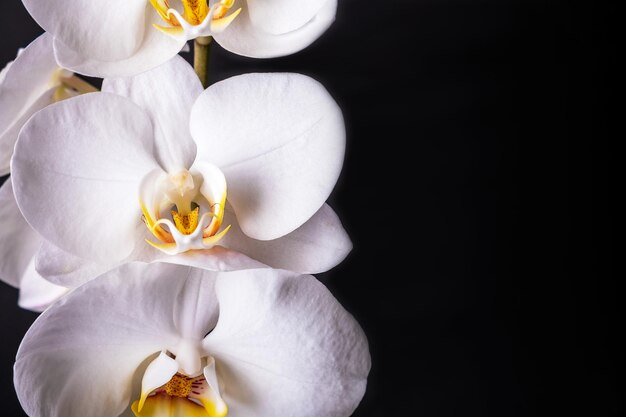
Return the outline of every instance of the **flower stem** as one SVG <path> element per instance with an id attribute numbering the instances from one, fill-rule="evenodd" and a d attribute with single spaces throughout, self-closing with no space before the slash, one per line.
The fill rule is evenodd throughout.
<path id="1" fill-rule="evenodd" d="M 88 82 L 80 78 L 75 75 L 71 75 L 70 77 L 65 77 L 61 78 L 62 83 L 67 87 L 69 87 L 77 91 L 82 94 L 90 93 L 99 91 L 97 88 Z"/>
<path id="2" fill-rule="evenodd" d="M 201 37 L 195 39 L 194 44 L 194 68 L 204 88 L 208 88 L 208 67 L 210 46 L 213 40 L 211 36 Z"/>

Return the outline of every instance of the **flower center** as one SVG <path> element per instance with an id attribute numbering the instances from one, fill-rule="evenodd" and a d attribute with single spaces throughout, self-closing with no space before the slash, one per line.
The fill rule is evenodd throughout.
<path id="1" fill-rule="evenodd" d="M 227 408 L 221 399 L 211 389 L 203 375 L 193 378 L 177 373 L 163 386 L 155 390 L 146 398 L 144 403 L 139 407 L 140 402 L 136 401 L 131 408 L 136 417 L 176 416 L 195 417 L 225 417 L 227 413 Z"/>
<path id="2" fill-rule="evenodd" d="M 184 373 L 184 362 L 177 361 L 164 351 L 147 366 L 143 377 L 140 398 L 131 404 L 131 409 L 136 417 L 173 417 L 177 416 L 194 417 L 225 417 L 228 412 L 228 408 L 221 396 L 214 358 L 208 356 L 201 359 L 205 364 L 201 374 L 194 372 L 192 377 Z M 184 350 L 180 352 L 185 356 Z M 186 359 L 190 359 L 189 354 Z M 196 359 L 200 359 L 199 355 Z"/>
<path id="3" fill-rule="evenodd" d="M 223 175 L 217 167 L 208 164 L 193 174 L 185 169 L 167 175 L 161 171 L 152 172 L 145 177 L 140 188 L 140 203 L 144 222 L 152 234 L 159 242 L 147 241 L 152 246 L 169 254 L 176 254 L 195 249 L 210 249 L 226 234 L 230 226 L 219 232 L 223 220 L 226 198 L 226 183 Z"/>
<path id="4" fill-rule="evenodd" d="M 168 0 L 149 0 L 154 9 L 156 10 L 160 17 L 168 26 L 153 25 L 154 27 L 172 36 L 178 36 L 183 32 L 187 35 L 187 39 L 192 39 L 201 36 L 209 36 L 213 33 L 220 32 L 228 26 L 241 11 L 241 8 L 227 16 L 227 14 L 234 4 L 234 0 L 222 0 L 209 8 L 207 0 L 180 0 L 183 9 L 182 14 L 177 10 L 171 7 Z"/>
<path id="5" fill-rule="evenodd" d="M 163 388 L 167 395 L 175 397 L 187 398 L 191 392 L 193 383 L 194 380 L 181 374 L 175 374 L 171 379 Z"/>
<path id="6" fill-rule="evenodd" d="M 197 207 L 187 215 L 183 215 L 173 210 L 171 212 L 176 228 L 184 235 L 190 235 L 197 229 L 198 223 L 199 208 Z"/>

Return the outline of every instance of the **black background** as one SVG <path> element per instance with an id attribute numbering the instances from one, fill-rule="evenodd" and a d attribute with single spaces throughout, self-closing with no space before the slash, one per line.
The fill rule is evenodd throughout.
<path id="1" fill-rule="evenodd" d="M 355 249 L 341 266 L 320 277 L 362 325 L 369 338 L 373 361 L 368 391 L 354 417 L 570 415 L 575 412 L 595 416 L 624 415 L 623 393 L 616 388 L 623 371 L 620 294 L 612 268 L 613 196 L 624 192 L 614 179 L 616 109 L 609 104 L 614 92 L 613 65 L 619 52 L 609 19 L 617 8 L 596 2 L 477 0 L 340 0 L 337 22 L 316 44 L 295 56 L 269 60 L 243 59 L 214 46 L 211 65 L 212 81 L 251 71 L 290 71 L 308 74 L 324 83 L 342 107 L 348 128 L 348 148 L 343 174 L 330 200 L 354 241 Z M 0 363 L 2 415 L 22 416 L 12 386 L 11 366 L 20 339 L 35 315 L 16 308 L 17 291 L 4 284 L 0 288 L 2 345 Z M 26 46 L 40 32 L 17 0 L 4 1 L 0 24 L 2 64 L 13 58 L 18 47 Z"/>

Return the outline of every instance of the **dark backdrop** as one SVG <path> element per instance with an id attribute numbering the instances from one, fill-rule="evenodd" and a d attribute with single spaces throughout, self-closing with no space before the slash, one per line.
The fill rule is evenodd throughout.
<path id="1" fill-rule="evenodd" d="M 622 191 L 614 183 L 614 152 L 609 131 L 617 112 L 608 104 L 612 94 L 611 64 L 616 61 L 617 45 L 607 18 L 616 13 L 615 7 L 591 2 L 493 0 L 340 0 L 337 22 L 314 46 L 294 56 L 271 60 L 247 60 L 214 47 L 211 65 L 212 81 L 250 71 L 291 71 L 309 74 L 324 83 L 343 108 L 348 128 L 348 148 L 343 174 L 330 200 L 354 240 L 355 250 L 341 266 L 320 277 L 361 323 L 369 337 L 373 361 L 368 391 L 355 417 L 568 415 L 577 412 L 595 416 L 624 415 L 623 392 L 616 390 L 623 367 L 618 283 L 612 272 L 612 195 Z M 2 332 L 0 376 L 3 415 L 22 416 L 12 387 L 11 366 L 20 338 L 36 315 L 16 308 L 17 291 L 1 284 L 0 328 Z M 17 0 L 6 0 L 3 5 L 0 27 L 2 43 L 0 63 L 6 62 L 40 32 Z"/>

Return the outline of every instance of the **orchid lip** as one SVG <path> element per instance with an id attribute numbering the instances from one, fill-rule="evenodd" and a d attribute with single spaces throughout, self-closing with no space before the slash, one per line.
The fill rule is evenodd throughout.
<path id="1" fill-rule="evenodd" d="M 214 358 L 206 355 L 202 360 L 206 365 L 201 372 L 191 375 L 184 372 L 178 358 L 173 358 L 174 355 L 162 351 L 159 356 L 150 363 L 143 376 L 141 397 L 130 406 L 136 417 L 151 417 L 174 411 L 175 415 L 183 415 L 191 417 L 226 417 L 228 409 L 220 394 Z"/>
<path id="2" fill-rule="evenodd" d="M 177 10 L 170 7 L 168 0 L 150 0 L 151 4 L 161 18 L 168 26 L 153 24 L 155 28 L 173 37 L 179 37 L 184 34 L 187 40 L 199 37 L 204 37 L 219 33 L 226 29 L 239 14 L 242 9 L 240 8 L 229 14 L 228 13 L 234 4 L 234 0 L 223 0 L 209 8 L 207 0 L 181 0 L 183 8 L 182 14 Z"/>
<path id="3" fill-rule="evenodd" d="M 184 169 L 168 174 L 156 169 L 145 176 L 140 187 L 140 205 L 145 225 L 159 241 L 146 240 L 148 244 L 168 254 L 173 255 L 192 250 L 209 249 L 216 245 L 228 231 L 230 226 L 220 231 L 223 219 L 226 199 L 226 183 L 222 172 L 215 166 L 207 164 L 198 170 L 189 171 Z"/>

